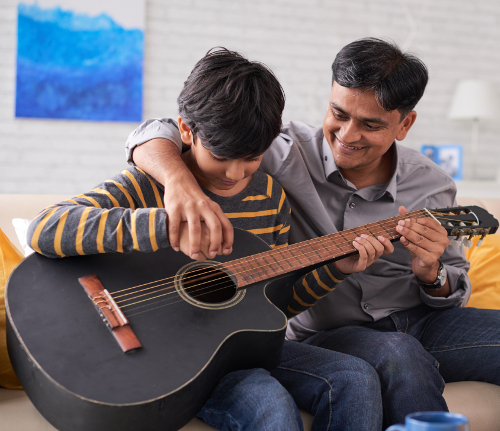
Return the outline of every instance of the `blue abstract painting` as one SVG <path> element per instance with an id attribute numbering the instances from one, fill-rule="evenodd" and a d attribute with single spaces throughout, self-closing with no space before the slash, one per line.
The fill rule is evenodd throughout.
<path id="1" fill-rule="evenodd" d="M 18 37 L 15 116 L 19 117 L 73 119 L 97 121 L 142 121 L 143 59 L 144 33 L 142 27 L 126 28 L 109 14 L 104 12 L 94 15 L 64 8 L 65 0 L 58 0 L 62 6 L 45 7 L 39 0 L 33 4 L 22 3 L 18 4 Z M 124 9 L 126 2 L 115 2 Z M 143 6 L 143 0 L 127 0 L 134 1 Z M 98 2 L 90 0 L 89 4 L 95 6 Z"/>

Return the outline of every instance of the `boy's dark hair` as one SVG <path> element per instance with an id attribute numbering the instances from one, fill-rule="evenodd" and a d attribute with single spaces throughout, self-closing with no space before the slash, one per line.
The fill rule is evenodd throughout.
<path id="1" fill-rule="evenodd" d="M 285 99 L 283 90 L 273 72 L 261 63 L 249 61 L 240 54 L 221 47 L 211 49 L 197 63 L 186 81 L 178 99 L 179 115 L 190 128 L 194 137 L 199 136 L 204 146 L 217 156 L 231 159 L 255 157 L 262 154 L 270 145 L 280 132 Z"/>
<path id="2" fill-rule="evenodd" d="M 386 111 L 398 110 L 401 115 L 401 120 L 412 110 L 423 95 L 428 79 L 428 73 L 427 68 L 423 62 L 415 56 L 409 53 L 403 53 L 396 44 L 373 38 L 364 38 L 346 45 L 337 55 L 332 65 L 332 86 L 334 81 L 343 87 L 370 90 L 374 90 L 377 102 Z"/>

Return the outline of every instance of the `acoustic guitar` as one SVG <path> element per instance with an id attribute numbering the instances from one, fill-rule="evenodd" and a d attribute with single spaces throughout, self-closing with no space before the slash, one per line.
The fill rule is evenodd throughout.
<path id="1" fill-rule="evenodd" d="M 352 244 L 353 239 L 364 233 L 397 241 L 400 236 L 395 229 L 399 220 L 409 217 L 431 217 L 439 220 L 451 236 L 458 238 L 495 233 L 499 222 L 480 207 L 458 207 L 433 210 L 421 210 L 273 250 L 257 237 L 247 231 L 235 230 L 234 251 L 230 257 L 220 256 L 216 260 L 199 263 L 168 248 L 153 253 L 105 254 L 51 259 L 35 253 L 23 260 L 11 274 L 6 289 L 7 332 L 9 353 L 14 369 L 28 396 L 43 416 L 60 431 L 129 431 L 178 430 L 196 415 L 220 379 L 233 370 L 260 367 L 270 370 L 278 366 L 287 322 L 286 309 L 293 281 L 317 266 L 357 253 Z"/>

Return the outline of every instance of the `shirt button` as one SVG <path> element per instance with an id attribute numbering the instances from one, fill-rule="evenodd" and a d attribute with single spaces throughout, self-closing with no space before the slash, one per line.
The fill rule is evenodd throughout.
<path id="1" fill-rule="evenodd" d="M 366 303 L 363 305 L 364 309 L 368 309 L 369 305 Z"/>
<path id="2" fill-rule="evenodd" d="M 352 201 L 349 205 L 349 206 L 351 209 L 355 207 L 357 205 L 353 202 Z"/>
<path id="3" fill-rule="evenodd" d="M 325 155 L 324 160 L 327 161 L 327 156 L 326 157 Z"/>

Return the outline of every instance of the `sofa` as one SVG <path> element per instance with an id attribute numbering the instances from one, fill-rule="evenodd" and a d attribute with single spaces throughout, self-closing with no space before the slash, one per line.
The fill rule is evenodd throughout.
<path id="1" fill-rule="evenodd" d="M 464 414 L 470 419 L 470 431 L 500 431 L 500 387 L 482 382 L 455 382 L 446 384 L 444 395 L 450 411 Z M 32 404 L 24 391 L 0 388 L 0 431 L 45 431 L 56 430 L 38 412 Z M 49 205 L 68 198 L 64 195 L 6 195 L 0 195 L 0 228 L 19 250 L 23 249 L 12 224 L 13 218 L 30 219 L 35 217 L 40 210 Z M 500 199 L 487 199 L 459 198 L 459 205 L 479 205 L 500 219 Z M 181 429 L 184 431 L 207 431 L 214 429 L 195 418 Z M 311 415 L 301 411 L 305 430 L 310 430 L 312 419 Z"/>

